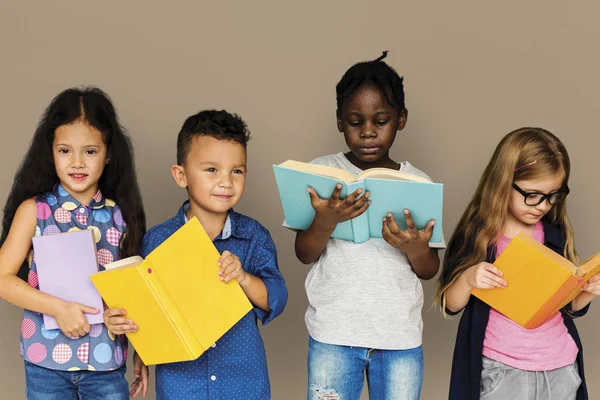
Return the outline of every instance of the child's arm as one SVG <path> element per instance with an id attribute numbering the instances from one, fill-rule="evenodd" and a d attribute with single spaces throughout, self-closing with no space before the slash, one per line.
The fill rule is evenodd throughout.
<path id="1" fill-rule="evenodd" d="M 141 391 L 142 394 L 142 398 L 146 398 L 148 388 L 149 372 L 148 368 L 144 363 L 136 352 L 134 352 L 133 358 L 135 381 L 131 385 L 130 394 L 131 398 L 135 398 Z"/>
<path id="2" fill-rule="evenodd" d="M 0 249 L 0 297 L 19 307 L 55 317 L 62 332 L 68 337 L 75 338 L 83 336 L 90 332 L 90 327 L 83 313 L 97 314 L 100 310 L 77 303 L 64 301 L 55 297 L 46 294 L 32 287 L 17 276 L 20 266 L 27 257 L 31 247 L 32 238 L 35 234 L 36 222 L 36 205 L 34 200 L 30 199 L 22 203 L 17 210 L 5 242 Z"/>
<path id="3" fill-rule="evenodd" d="M 271 311 L 268 302 L 268 293 L 265 285 L 262 280 L 244 270 L 238 257 L 226 250 L 222 254 L 218 264 L 220 268 L 218 271 L 221 281 L 226 283 L 233 279 L 237 281 L 240 286 L 252 304 L 267 312 Z"/>
<path id="4" fill-rule="evenodd" d="M 470 298 L 471 292 L 474 288 L 486 289 L 497 288 L 502 288 L 506 286 L 507 282 L 501 278 L 502 272 L 492 264 L 485 262 L 481 262 L 463 271 L 458 277 L 446 290 L 444 294 L 446 302 L 446 308 L 452 312 L 458 312 L 466 306 Z"/>
<path id="5" fill-rule="evenodd" d="M 438 254 L 438 250 L 429 247 L 429 242 L 433 234 L 434 221 L 430 221 L 425 229 L 421 230 L 417 230 L 409 210 L 403 210 L 407 225 L 407 230 L 403 231 L 397 224 L 391 213 L 386 216 L 383 221 L 382 235 L 386 242 L 405 253 L 415 274 L 421 279 L 427 280 L 432 278 L 437 274 L 440 264 L 440 260 Z"/>
<path id="6" fill-rule="evenodd" d="M 331 235 L 336 228 L 337 224 L 354 218 L 364 213 L 370 204 L 368 192 L 357 200 L 358 196 L 362 193 L 362 189 L 358 189 L 345 199 L 341 201 L 340 196 L 342 185 L 338 184 L 334 190 L 330 198 L 326 200 L 320 199 L 316 192 L 311 188 L 308 189 L 312 205 L 316 212 L 314 220 L 308 229 L 304 231 L 298 231 L 295 243 L 295 250 L 297 258 L 304 264 L 310 264 L 317 260 L 323 252 Z"/>
<path id="7" fill-rule="evenodd" d="M 575 313 L 583 309 L 598 295 L 600 295 L 600 273 L 595 275 L 586 283 L 582 287 L 582 292 L 571 302 L 570 311 Z"/>

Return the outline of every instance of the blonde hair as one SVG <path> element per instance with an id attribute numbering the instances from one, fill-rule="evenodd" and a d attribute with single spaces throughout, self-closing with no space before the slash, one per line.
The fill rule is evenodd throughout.
<path id="1" fill-rule="evenodd" d="M 558 138 L 548 131 L 540 128 L 521 128 L 506 135 L 497 146 L 493 155 L 484 171 L 474 195 L 462 216 L 449 242 L 443 265 L 442 273 L 436 284 L 436 298 L 445 314 L 445 299 L 444 294 L 448 287 L 468 268 L 487 259 L 488 249 L 496 243 L 499 232 L 503 230 L 508 214 L 509 203 L 513 181 L 535 179 L 564 173 L 564 186 L 568 183 L 570 171 L 570 161 L 566 148 Z M 562 201 L 554 206 L 543 218 L 546 222 L 558 225 L 565 239 L 564 256 L 574 263 L 578 262 L 572 228 L 566 212 L 566 202 Z"/>

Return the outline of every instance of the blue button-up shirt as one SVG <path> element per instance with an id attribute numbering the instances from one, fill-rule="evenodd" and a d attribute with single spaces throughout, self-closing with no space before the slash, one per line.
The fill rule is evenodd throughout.
<path id="1" fill-rule="evenodd" d="M 287 301 L 287 289 L 283 278 L 278 268 L 276 249 L 268 230 L 255 220 L 230 210 L 223 230 L 213 241 L 215 246 L 220 253 L 228 250 L 239 258 L 245 271 L 261 279 L 265 284 L 268 294 L 269 313 L 256 307 L 237 323 L 197 360 L 185 362 L 156 365 L 156 391 L 158 399 L 186 400 L 190 399 L 231 400 L 270 399 L 270 387 L 264 345 L 257 326 L 257 318 L 265 325 L 282 312 Z M 145 258 L 149 253 L 186 223 L 185 211 L 190 207 L 186 200 L 175 217 L 150 229 L 143 238 L 140 255 Z"/>

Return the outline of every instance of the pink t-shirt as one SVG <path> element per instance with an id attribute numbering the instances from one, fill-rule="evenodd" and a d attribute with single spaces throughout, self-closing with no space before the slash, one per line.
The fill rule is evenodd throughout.
<path id="1" fill-rule="evenodd" d="M 518 369 L 532 371 L 547 371 L 573 364 L 577 358 L 578 349 L 573 339 L 569 334 L 563 320 L 562 314 L 558 312 L 549 318 L 538 328 L 527 330 L 495 310 L 491 308 L 483 345 L 483 355 L 489 358 Z M 538 222 L 531 237 L 544 244 L 544 234 L 542 222 Z M 504 250 L 511 240 L 503 235 L 497 242 L 496 250 L 498 255 Z"/>

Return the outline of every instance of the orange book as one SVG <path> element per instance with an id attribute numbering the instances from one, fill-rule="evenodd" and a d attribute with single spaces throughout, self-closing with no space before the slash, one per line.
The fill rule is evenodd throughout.
<path id="1" fill-rule="evenodd" d="M 600 271 L 600 252 L 585 261 L 578 267 L 568 260 L 527 235 L 520 233 L 512 239 L 506 248 L 493 264 L 503 272 L 503 277 L 507 282 L 507 286 L 503 288 L 485 289 L 474 289 L 471 293 L 478 298 L 526 329 L 532 329 L 540 326 L 551 316 L 573 300 L 581 291 L 582 285 Z"/>

